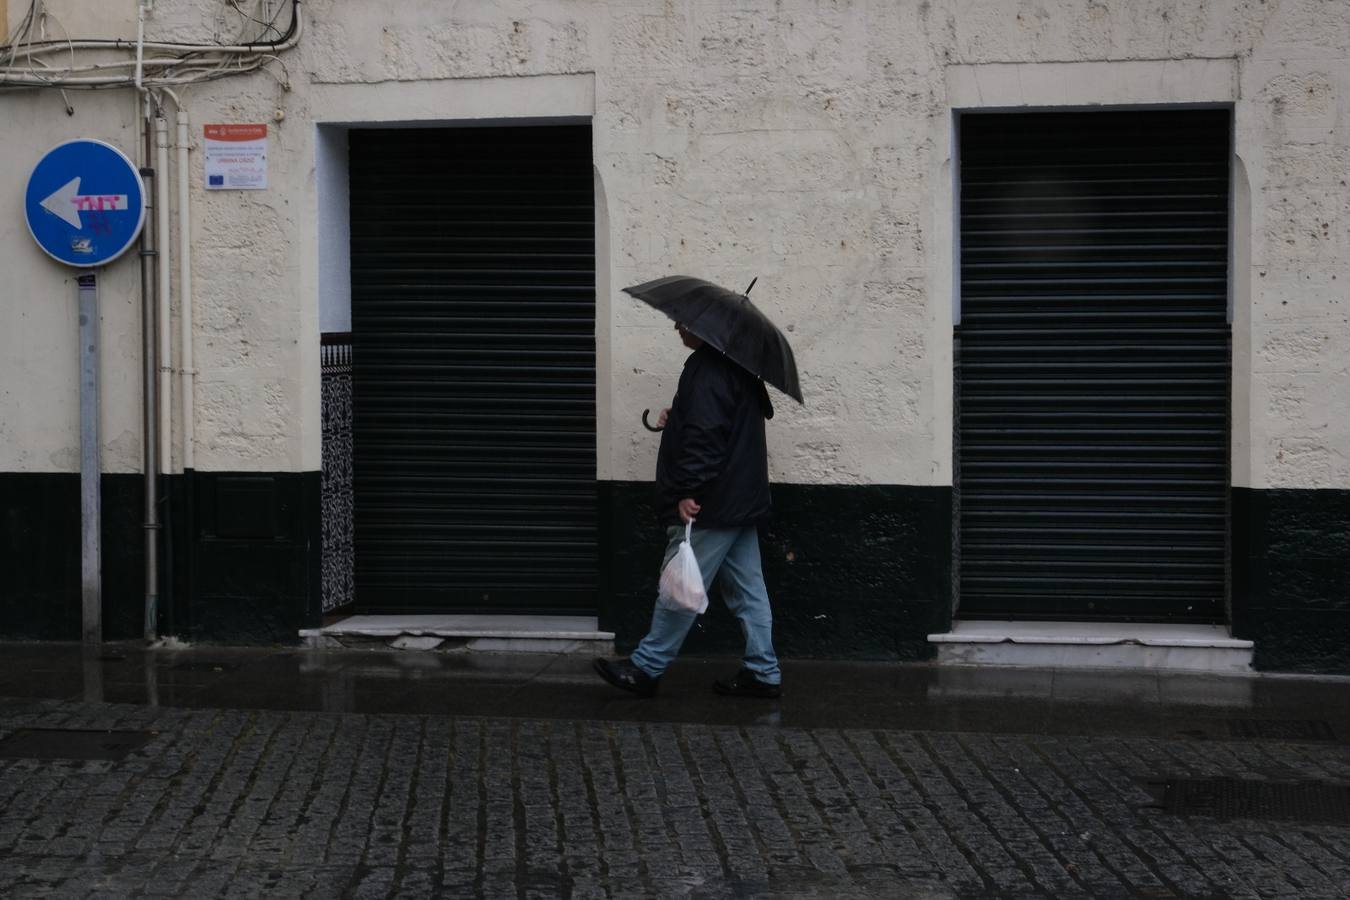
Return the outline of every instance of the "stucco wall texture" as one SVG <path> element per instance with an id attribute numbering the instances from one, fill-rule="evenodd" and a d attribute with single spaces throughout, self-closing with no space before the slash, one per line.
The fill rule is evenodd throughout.
<path id="1" fill-rule="evenodd" d="M 781 398 L 771 434 L 772 476 L 791 483 L 951 484 L 954 173 L 953 108 L 1206 102 L 1232 103 L 1235 113 L 1233 481 L 1241 487 L 1350 488 L 1350 303 L 1350 3 L 1321 0 L 574 0 L 364 3 L 310 0 L 303 43 L 269 73 L 219 81 L 184 91 L 197 143 L 204 122 L 269 122 L 269 190 L 204 192 L 199 153 L 192 160 L 198 469 L 307 470 L 319 461 L 319 290 L 315 129 L 341 108 L 346 121 L 389 121 L 400 97 L 421 96 L 414 119 L 435 120 L 478 91 L 534 100 L 480 105 L 474 117 L 538 115 L 556 76 L 591 75 L 598 213 L 599 477 L 624 480 L 649 478 L 656 446 L 638 422 L 641 409 L 667 403 L 684 356 L 667 321 L 618 291 L 623 286 L 678 271 L 741 287 L 759 277 L 753 297 L 787 332 L 798 355 L 806 406 Z M 5 275 L 0 351 L 0 471 L 75 471 L 78 466 L 77 352 L 73 279 L 36 249 L 22 225 L 23 185 L 32 164 L 54 143 L 80 135 L 137 147 L 132 93 L 72 94 L 73 117 L 54 92 L 0 93 L 0 133 L 10 173 L 0 186 L 0 269 Z M 140 461 L 137 269 L 130 255 L 109 268 L 103 282 L 105 466 L 111 471 L 136 471 Z M 148 37 L 206 41 L 235 27 L 238 18 L 217 0 L 155 0 Z M 136 2 L 90 4 L 47 0 L 50 14 L 73 36 L 133 37 Z"/>

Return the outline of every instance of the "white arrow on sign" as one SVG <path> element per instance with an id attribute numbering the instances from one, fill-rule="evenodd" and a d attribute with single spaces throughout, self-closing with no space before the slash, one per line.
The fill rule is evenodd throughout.
<path id="1" fill-rule="evenodd" d="M 60 218 L 78 230 L 82 228 L 81 211 L 129 210 L 128 196 L 124 194 L 104 194 L 82 195 L 78 193 L 82 177 L 76 176 L 41 202 L 41 207 Z"/>

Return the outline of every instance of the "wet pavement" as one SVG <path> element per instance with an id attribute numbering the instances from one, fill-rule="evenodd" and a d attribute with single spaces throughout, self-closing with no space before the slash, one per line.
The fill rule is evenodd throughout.
<path id="1" fill-rule="evenodd" d="M 1214 738 L 1246 735 L 1254 728 L 1297 730 L 1295 723 L 1318 721 L 1350 741 L 1350 678 L 1212 676 L 1179 672 L 1091 670 L 1033 670 L 863 662 L 785 661 L 784 698 L 773 703 L 739 702 L 712 693 L 712 680 L 735 673 L 735 660 L 681 658 L 664 679 L 657 698 L 630 698 L 599 681 L 586 655 L 212 647 L 148 650 L 136 645 L 105 644 L 102 653 L 89 654 L 76 644 L 0 643 L 0 696 L 207 709 L 262 709 L 340 713 L 476 716 L 807 728 L 856 728 L 1082 735 L 1111 734 Z"/>
<path id="2" fill-rule="evenodd" d="M 108 644 L 99 658 L 72 644 L 0 644 L 0 896 L 902 897 L 1350 897 L 1350 679 L 1207 676 L 1183 673 L 982 669 L 882 663 L 787 662 L 783 700 L 753 701 L 713 695 L 710 681 L 734 670 L 735 660 L 681 659 L 652 701 L 628 697 L 597 680 L 586 656 L 204 647 L 166 651 Z M 34 758 L 73 754 L 86 728 L 142 732 L 119 759 Z M 56 729 L 57 752 L 5 748 L 24 729 Z"/>

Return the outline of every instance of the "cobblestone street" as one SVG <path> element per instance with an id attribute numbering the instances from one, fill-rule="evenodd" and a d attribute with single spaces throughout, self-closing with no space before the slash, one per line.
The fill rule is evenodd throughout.
<path id="1" fill-rule="evenodd" d="M 0 702 L 0 739 L 26 728 L 155 731 L 148 743 L 119 761 L 0 759 L 0 896 L 533 897 L 1058 897 L 1335 898 L 1350 895 L 1350 826 L 1174 815 L 1161 809 L 1147 782 L 1180 776 L 1350 783 L 1350 753 L 1344 744 L 1094 735 L 1088 736 L 485 717 L 175 708 L 16 697 Z"/>

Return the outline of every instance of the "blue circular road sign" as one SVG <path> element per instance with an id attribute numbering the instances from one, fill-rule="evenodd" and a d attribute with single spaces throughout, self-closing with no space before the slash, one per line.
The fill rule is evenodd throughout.
<path id="1" fill-rule="evenodd" d="M 146 188 L 136 167 L 124 153 L 110 144 L 92 139 L 78 139 L 56 145 L 38 162 L 28 180 L 25 202 L 25 212 L 28 228 L 42 250 L 61 263 L 81 268 L 106 264 L 122 254 L 138 238 L 145 219 Z"/>

